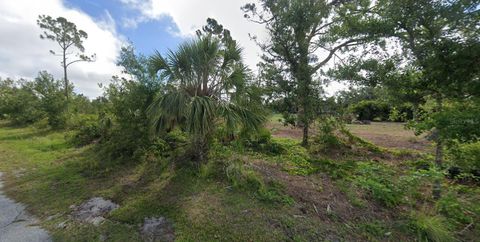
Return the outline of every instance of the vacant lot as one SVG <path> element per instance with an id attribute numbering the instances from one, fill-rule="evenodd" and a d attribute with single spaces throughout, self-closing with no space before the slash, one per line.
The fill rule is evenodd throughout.
<path id="1" fill-rule="evenodd" d="M 409 149 L 417 150 L 422 151 L 429 151 L 431 143 L 426 139 L 424 135 L 420 136 L 416 136 L 412 130 L 406 129 L 404 123 L 380 122 L 373 122 L 369 125 L 346 125 L 351 131 L 352 133 L 372 142 L 377 145 L 388 148 Z"/>
<path id="2" fill-rule="evenodd" d="M 377 145 L 385 148 L 406 149 L 421 151 L 430 151 L 431 143 L 426 139 L 424 135 L 416 136 L 412 130 L 406 129 L 404 123 L 382 122 L 373 122 L 369 125 L 349 124 L 347 126 L 352 133 Z M 302 137 L 302 129 L 289 126 L 285 126 L 278 120 L 282 118 L 278 115 L 274 115 L 267 126 L 271 130 L 274 137 L 301 139 Z M 315 124 L 312 130 L 313 135 L 315 135 Z"/>
<path id="3" fill-rule="evenodd" d="M 55 241 L 140 241 L 138 225 L 146 218 L 164 216 L 174 223 L 177 241 L 414 241 L 419 232 L 424 237 L 423 221 L 442 219 L 440 224 L 426 224 L 427 228 L 434 226 L 444 226 L 445 220 L 439 215 L 430 195 L 431 176 L 416 170 L 416 159 L 422 159 L 418 155 L 398 157 L 369 152 L 360 149 L 335 158 L 311 159 L 307 150 L 299 145 L 299 140 L 277 137 L 284 135 L 294 138 L 301 137 L 301 130 L 288 128 L 273 121 L 269 125 L 275 136 L 271 142 L 282 147 L 283 152 L 277 153 L 265 146 L 266 150 L 256 149 L 237 150 L 234 146 L 217 146 L 212 152 L 209 165 L 199 173 L 185 168 L 178 167 L 178 163 L 159 160 L 132 161 L 124 163 L 110 163 L 97 152 L 94 145 L 78 148 L 67 142 L 68 133 L 31 128 L 16 128 L 0 122 L 0 170 L 5 172 L 5 193 L 10 197 L 27 205 L 30 212 L 40 219 L 40 225 L 49 231 Z M 455 228 L 446 227 L 441 230 L 449 235 L 455 231 L 463 231 L 461 237 L 465 241 L 472 241 L 480 232 L 468 225 L 473 221 L 477 221 L 479 191 L 475 189 L 444 182 L 445 194 L 453 194 L 459 200 L 451 201 L 449 195 L 441 202 L 455 205 L 459 214 L 465 214 L 465 221 L 448 215 L 447 219 L 455 219 Z M 425 141 L 413 142 L 415 136 L 400 124 L 388 123 L 375 123 L 371 125 L 348 125 L 351 131 L 384 147 L 414 149 Z M 71 220 L 71 206 L 79 204 L 93 197 L 103 197 L 119 204 L 120 208 L 106 217 L 106 221 L 98 227 Z M 471 189 L 468 193 L 457 194 L 458 188 Z M 408 185 L 413 186 L 408 191 L 403 188 Z"/>

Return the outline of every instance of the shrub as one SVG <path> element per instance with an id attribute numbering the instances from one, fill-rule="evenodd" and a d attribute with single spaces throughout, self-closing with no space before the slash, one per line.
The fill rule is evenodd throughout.
<path id="1" fill-rule="evenodd" d="M 284 126 L 289 126 L 287 125 L 296 126 L 298 118 L 297 115 L 286 112 L 285 111 L 282 115 L 283 117 L 282 122 Z"/>
<path id="2" fill-rule="evenodd" d="M 382 150 L 381 148 L 359 137 L 352 134 L 340 121 L 333 117 L 328 117 L 323 119 L 319 123 L 319 131 L 317 136 L 315 136 L 314 141 L 309 149 L 313 153 L 327 153 L 335 151 L 350 152 L 355 147 L 361 147 L 370 152 L 380 153 Z"/>
<path id="3" fill-rule="evenodd" d="M 186 145 L 188 142 L 188 138 L 187 134 L 179 129 L 175 129 L 163 135 L 163 140 L 170 145 L 171 148 L 174 149 L 178 148 L 178 147 Z"/>
<path id="4" fill-rule="evenodd" d="M 39 101 L 38 97 L 34 95 L 33 90 L 29 87 L 23 86 L 19 88 L 15 88 L 14 94 L 7 100 L 8 104 L 5 106 L 9 107 L 4 111 L 12 121 L 15 125 L 24 125 L 33 123 L 40 120 L 44 117 L 44 112 L 42 112 L 39 106 Z"/>
<path id="5" fill-rule="evenodd" d="M 413 106 L 408 104 L 403 104 L 405 105 L 399 105 L 401 106 L 391 108 L 388 120 L 395 122 L 405 122 L 409 120 L 413 119 Z"/>
<path id="6" fill-rule="evenodd" d="M 244 190 L 249 190 L 258 191 L 264 186 L 263 182 L 253 170 L 246 167 L 244 163 L 241 160 L 235 159 L 226 164 L 225 170 L 226 176 L 234 188 L 238 188 Z"/>
<path id="7" fill-rule="evenodd" d="M 372 121 L 376 119 L 382 121 L 388 120 L 390 112 L 390 106 L 386 103 L 381 101 L 375 100 L 364 100 L 350 106 L 350 111 L 356 115 L 358 120 L 370 120 Z"/>
<path id="8" fill-rule="evenodd" d="M 45 114 L 48 119 L 48 123 L 52 128 L 56 129 L 65 128 L 67 123 L 68 115 L 64 112 L 68 111 L 66 110 L 67 104 L 65 99 L 64 92 L 62 86 L 62 82 L 59 80 L 55 80 L 52 75 L 48 74 L 48 73 L 44 71 L 39 73 L 38 77 L 33 81 L 32 87 L 36 94 L 39 98 L 39 107 Z"/>
<path id="9" fill-rule="evenodd" d="M 95 141 L 101 138 L 101 131 L 99 127 L 98 123 L 92 122 L 87 124 L 86 124 L 78 129 L 75 133 L 70 139 L 70 142 L 77 146 L 82 146 L 90 144 Z"/>
<path id="10" fill-rule="evenodd" d="M 459 144 L 448 151 L 448 155 L 449 159 L 453 165 L 458 167 L 465 172 L 480 172 L 480 142 L 473 143 Z"/>
<path id="11" fill-rule="evenodd" d="M 344 128 L 343 124 L 338 120 L 333 117 L 327 117 L 322 119 L 318 123 L 318 135 L 314 139 L 314 144 L 317 145 L 316 149 L 319 149 L 325 152 L 332 149 L 338 149 L 346 147 L 345 142 L 338 137 L 338 131 Z"/>
<path id="12" fill-rule="evenodd" d="M 239 136 L 244 147 L 254 150 L 254 151 L 266 153 L 272 155 L 278 155 L 283 153 L 287 150 L 279 143 L 272 139 L 270 131 L 265 128 L 261 128 L 258 132 L 252 133 L 243 133 Z"/>
<path id="13" fill-rule="evenodd" d="M 133 156 L 135 160 L 150 162 L 154 162 L 170 156 L 173 149 L 164 139 L 158 138 L 156 138 L 150 142 L 150 145 L 145 148 L 141 148 L 137 150 Z"/>

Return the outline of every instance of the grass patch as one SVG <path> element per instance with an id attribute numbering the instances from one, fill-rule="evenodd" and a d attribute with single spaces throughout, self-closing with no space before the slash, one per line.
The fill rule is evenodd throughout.
<path id="1" fill-rule="evenodd" d="M 411 228 L 417 235 L 420 241 L 448 242 L 457 241 L 454 236 L 451 228 L 446 222 L 445 218 L 441 216 L 437 215 L 432 216 L 422 213 L 415 213 L 411 215 Z"/>
<path id="2" fill-rule="evenodd" d="M 41 225 L 50 231 L 56 241 L 97 241 L 104 238 L 108 241 L 140 241 L 137 225 L 146 217 L 165 216 L 174 223 L 177 239 L 181 241 L 243 241 L 247 240 L 264 241 L 311 241 L 320 238 L 327 240 L 379 240 L 416 237 L 434 241 L 443 236 L 471 241 L 478 237 L 479 231 L 469 224 L 476 225 L 479 221 L 480 208 L 478 202 L 480 191 L 472 186 L 445 184 L 445 195 L 436 203 L 426 198 L 431 179 L 441 176 L 441 172 L 430 169 L 428 160 L 413 160 L 397 166 L 393 164 L 388 165 L 375 161 L 338 160 L 314 157 L 294 139 L 271 138 L 269 142 L 281 147 L 282 152 L 268 152 L 238 149 L 234 146 L 214 144 L 209 162 L 198 172 L 188 168 L 178 167 L 163 151 L 158 154 L 158 146 L 147 150 L 138 160 L 126 162 L 114 162 L 100 158 L 96 146 L 74 147 L 67 142 L 65 133 L 29 127 L 10 127 L 0 122 L 0 160 L 0 170 L 6 173 L 6 193 L 16 200 L 29 205 L 29 210 L 43 221 Z M 368 210 L 372 208 L 371 200 L 376 201 L 385 208 L 409 214 L 407 222 L 397 221 L 408 225 L 409 231 L 400 232 L 389 223 L 367 216 L 359 220 L 329 216 L 320 219 L 317 213 L 304 215 L 297 207 L 303 204 L 286 194 L 288 184 L 282 178 L 282 183 L 271 178 L 287 173 L 279 171 L 272 177 L 256 166 L 255 159 L 262 159 L 263 164 L 286 171 L 290 177 L 300 176 L 297 181 L 321 178 L 325 173 L 334 180 L 334 184 L 346 195 L 354 210 Z M 93 196 L 102 196 L 119 204 L 120 208 L 108 216 L 107 222 L 98 227 L 79 224 L 69 219 L 70 205 L 79 204 Z M 419 207 L 434 206 L 431 213 L 421 214 Z M 58 229 L 57 225 L 66 220 L 68 225 L 65 229 Z M 53 220 L 45 221 L 50 215 L 58 215 Z M 305 186 L 313 185 L 307 182 Z"/>

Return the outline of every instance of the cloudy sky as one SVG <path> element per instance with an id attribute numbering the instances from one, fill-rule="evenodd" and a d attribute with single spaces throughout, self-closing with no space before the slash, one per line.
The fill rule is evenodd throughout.
<path id="1" fill-rule="evenodd" d="M 52 42 L 38 38 L 41 32 L 35 21 L 41 13 L 54 17 L 61 16 L 76 24 L 78 28 L 86 31 L 90 35 L 84 44 L 87 54 L 96 53 L 98 61 L 91 63 L 78 63 L 71 66 L 69 70 L 69 78 L 75 83 L 76 91 L 94 98 L 102 93 L 97 83 L 107 83 L 112 75 L 118 74 L 121 70 L 114 64 L 122 46 L 132 42 L 136 48 L 137 52 L 148 55 L 157 50 L 162 53 L 169 49 L 175 49 L 178 44 L 184 40 L 192 37 L 195 31 L 205 24 L 208 17 L 212 17 L 216 19 L 232 32 L 232 36 L 239 41 L 245 51 L 244 55 L 246 63 L 253 69 L 259 60 L 259 48 L 249 39 L 249 33 L 255 35 L 262 36 L 262 27 L 244 19 L 240 7 L 253 0 L 113 0 L 15 0 L 11 1 L 1 0 L 0 5 L 0 77 L 27 78 L 35 77 L 40 70 L 47 70 L 60 79 L 62 71 L 59 58 L 48 53 L 50 49 L 55 49 L 56 45 Z M 338 89 L 339 85 L 333 84 L 328 89 L 330 93 Z"/>

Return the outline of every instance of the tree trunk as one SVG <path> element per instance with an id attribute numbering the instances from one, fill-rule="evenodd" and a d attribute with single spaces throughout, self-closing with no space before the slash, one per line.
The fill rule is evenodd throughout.
<path id="1" fill-rule="evenodd" d="M 309 123 L 307 122 L 308 123 L 304 123 L 303 130 L 302 146 L 308 146 L 309 132 Z"/>
<path id="2" fill-rule="evenodd" d="M 207 161 L 208 155 L 209 146 L 207 137 L 198 136 L 193 138 L 192 147 L 191 146 L 192 151 L 193 159 L 195 167 L 199 169 L 202 164 L 203 164 Z"/>
<path id="3" fill-rule="evenodd" d="M 434 136 L 436 144 L 435 155 L 435 163 L 437 168 L 441 170 L 443 163 L 443 142 L 438 129 L 435 128 L 434 132 Z M 433 198 L 437 200 L 440 199 L 441 195 L 442 188 L 441 187 L 441 179 L 439 178 L 437 179 L 436 179 L 433 186 L 433 190 L 432 192 Z M 442 109 L 442 98 L 437 96 L 436 101 L 436 112 L 440 112 Z"/>
<path id="4" fill-rule="evenodd" d="M 69 86 L 67 74 L 67 70 L 66 55 L 66 49 L 64 49 L 63 52 L 63 61 L 64 79 L 65 96 L 67 103 L 69 99 Z"/>
<path id="5" fill-rule="evenodd" d="M 307 58 L 302 58 L 299 68 L 297 77 L 299 84 L 299 91 L 297 94 L 299 97 L 301 102 L 300 119 L 303 125 L 303 131 L 302 146 L 306 147 L 309 143 L 309 126 L 312 120 L 312 105 L 311 101 L 312 89 L 311 85 L 312 79 L 310 72 Z"/>
<path id="6" fill-rule="evenodd" d="M 414 102 L 412 109 L 413 109 L 412 112 L 412 117 L 413 121 L 416 121 L 414 122 L 418 121 L 418 119 L 419 105 L 415 103 Z"/>

